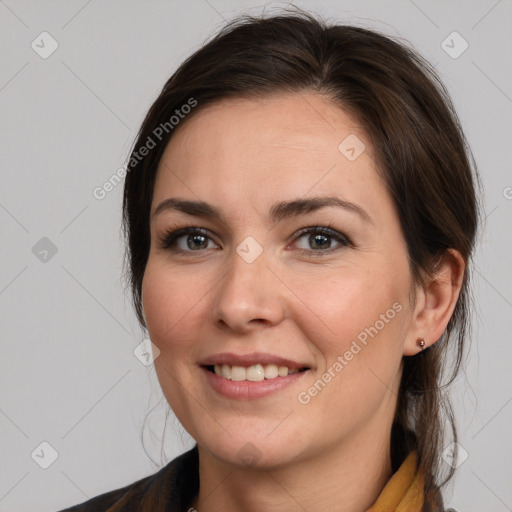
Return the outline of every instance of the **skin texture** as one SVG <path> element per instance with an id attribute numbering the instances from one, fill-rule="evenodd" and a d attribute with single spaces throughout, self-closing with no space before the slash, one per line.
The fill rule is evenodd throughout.
<path id="1" fill-rule="evenodd" d="M 154 364 L 164 395 L 182 425 L 199 444 L 201 489 L 193 505 L 198 511 L 329 510 L 364 511 L 375 501 L 391 475 L 389 440 L 404 357 L 418 353 L 417 338 L 424 338 L 427 346 L 441 337 L 455 305 L 464 269 L 462 258 L 454 251 L 448 252 L 436 278 L 422 286 L 412 283 L 405 243 L 396 211 L 376 167 L 370 140 L 356 119 L 323 96 L 312 93 L 278 95 L 258 100 L 232 99 L 218 102 L 186 120 L 172 137 L 159 164 L 151 211 L 169 197 L 206 201 L 221 210 L 224 220 L 205 219 L 169 209 L 151 217 L 151 247 L 143 282 L 143 306 L 151 341 L 162 351 Z M 232 400 L 217 394 L 209 385 L 197 361 L 220 352 L 248 353 L 267 352 L 303 363 L 312 369 L 286 389 L 256 400 Z M 366 222 L 349 210 L 332 206 L 272 224 L 268 219 L 269 208 L 277 201 L 335 195 L 364 209 L 372 222 Z M 313 385 L 346 352 L 359 335 L 383 317 L 389 319 L 349 362 L 305 405 L 297 397 Z M 197 250 L 184 234 L 176 243 L 187 255 L 161 248 L 160 240 L 170 228 L 203 227 L 209 236 Z M 316 241 L 308 234 L 296 235 L 302 227 L 329 226 L 351 240 L 347 246 L 330 237 Z M 366 150 L 353 162 L 338 150 L 339 143 L 352 133 L 365 143 Z M 264 250 L 250 265 L 235 250 L 250 235 Z M 248 468 L 239 454 L 251 443 L 255 463 Z M 337 249 L 320 257 L 322 249 Z M 395 316 L 385 313 L 395 305 Z M 303 254 L 304 248 L 317 253 Z"/>

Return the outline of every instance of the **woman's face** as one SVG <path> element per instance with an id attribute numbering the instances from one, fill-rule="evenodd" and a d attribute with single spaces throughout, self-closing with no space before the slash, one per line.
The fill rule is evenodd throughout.
<path id="1" fill-rule="evenodd" d="M 277 467 L 366 443 L 387 442 L 395 408 L 406 341 L 410 338 L 413 313 L 410 303 L 411 281 L 406 246 L 393 203 L 377 171 L 369 138 L 355 119 L 326 99 L 311 92 L 254 100 L 239 99 L 221 101 L 187 119 L 169 142 L 159 165 L 151 210 L 151 247 L 143 282 L 143 303 L 150 339 L 162 351 L 154 363 L 160 384 L 174 413 L 199 446 L 224 463 Z M 201 229 L 166 241 L 168 232 L 182 228 Z M 324 207 L 317 198 L 337 198 Z M 169 198 L 202 205 L 171 202 Z"/>

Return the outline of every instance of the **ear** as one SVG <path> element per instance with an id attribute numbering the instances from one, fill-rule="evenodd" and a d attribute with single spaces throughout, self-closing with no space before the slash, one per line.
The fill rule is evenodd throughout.
<path id="1" fill-rule="evenodd" d="M 442 336 L 452 315 L 460 293 L 466 265 L 463 258 L 459 252 L 453 249 L 447 249 L 441 258 L 435 275 L 425 277 L 425 283 L 416 287 L 416 301 L 409 331 L 404 344 L 404 356 L 414 355 L 422 350 L 418 343 L 418 339 L 424 339 L 426 348 L 439 340 Z"/>

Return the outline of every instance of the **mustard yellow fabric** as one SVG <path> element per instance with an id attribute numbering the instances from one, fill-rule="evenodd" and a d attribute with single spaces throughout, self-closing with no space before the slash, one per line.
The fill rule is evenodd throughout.
<path id="1" fill-rule="evenodd" d="M 424 500 L 424 479 L 421 470 L 417 470 L 417 452 L 410 452 L 397 471 L 385 486 L 374 505 L 367 512 L 420 512 L 423 506 Z"/>

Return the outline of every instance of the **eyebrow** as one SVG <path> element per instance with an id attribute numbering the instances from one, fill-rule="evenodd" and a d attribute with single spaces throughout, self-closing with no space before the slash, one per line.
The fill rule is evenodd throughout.
<path id="1" fill-rule="evenodd" d="M 363 208 L 356 204 L 339 198 L 334 196 L 322 196 L 310 198 L 290 200 L 276 203 L 270 208 L 268 219 L 271 223 L 275 223 L 284 219 L 305 214 L 327 207 L 340 207 L 359 216 L 361 220 L 369 224 L 373 225 L 371 218 Z M 216 219 L 220 221 L 224 221 L 220 210 L 208 203 L 203 201 L 195 201 L 176 198 L 168 198 L 160 203 L 155 210 L 152 215 L 154 217 L 163 212 L 169 210 L 179 211 L 188 215 L 193 216 Z"/>

